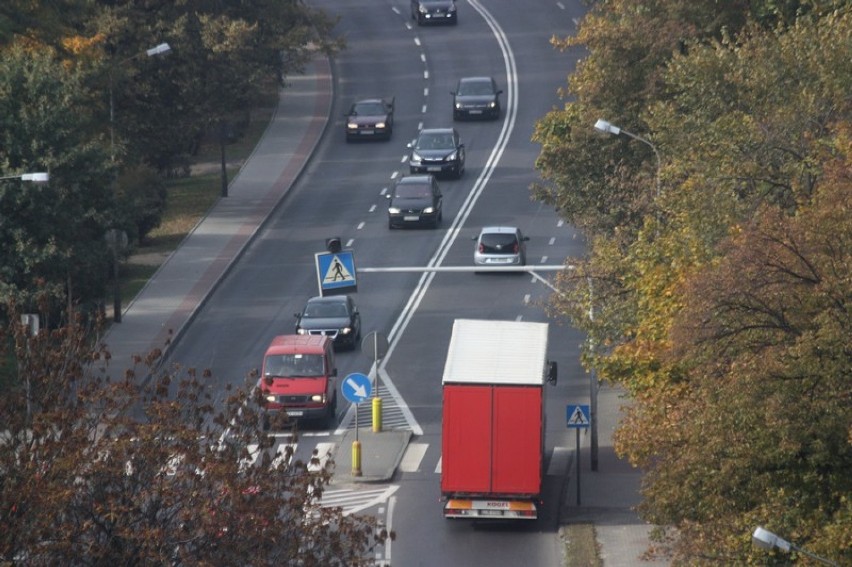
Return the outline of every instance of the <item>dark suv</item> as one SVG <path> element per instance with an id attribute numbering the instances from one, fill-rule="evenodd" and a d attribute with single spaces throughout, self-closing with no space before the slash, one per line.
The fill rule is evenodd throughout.
<path id="1" fill-rule="evenodd" d="M 412 226 L 426 224 L 436 229 L 442 219 L 442 194 L 433 175 L 416 175 L 403 177 L 397 182 L 392 191 L 388 196 L 388 225 L 390 229 L 405 226 Z"/>
<path id="2" fill-rule="evenodd" d="M 411 17 L 420 25 L 428 23 L 445 23 L 456 24 L 458 20 L 457 17 L 457 11 L 456 0 L 411 0 Z"/>
<path id="3" fill-rule="evenodd" d="M 502 92 L 498 87 L 495 80 L 491 77 L 485 76 L 467 77 L 460 79 L 455 90 L 450 92 L 453 96 L 453 120 L 459 120 L 465 118 L 485 118 L 496 119 L 500 117 L 501 107 L 499 96 Z"/>
<path id="4" fill-rule="evenodd" d="M 412 145 L 412 150 L 409 161 L 410 173 L 414 174 L 425 173 L 438 175 L 445 174 L 459 179 L 463 174 L 465 167 L 465 149 L 458 132 L 453 128 L 432 128 L 421 130 L 418 137 Z"/>

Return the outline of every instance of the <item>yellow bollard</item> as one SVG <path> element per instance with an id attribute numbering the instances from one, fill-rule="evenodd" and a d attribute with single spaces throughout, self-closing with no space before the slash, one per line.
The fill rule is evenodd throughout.
<path id="1" fill-rule="evenodd" d="M 360 441 L 355 440 L 352 445 L 352 476 L 356 477 L 360 477 L 362 475 L 361 466 L 361 445 Z"/>
<path id="2" fill-rule="evenodd" d="M 382 399 L 379 397 L 374 397 L 372 400 L 372 430 L 377 433 L 382 431 Z"/>

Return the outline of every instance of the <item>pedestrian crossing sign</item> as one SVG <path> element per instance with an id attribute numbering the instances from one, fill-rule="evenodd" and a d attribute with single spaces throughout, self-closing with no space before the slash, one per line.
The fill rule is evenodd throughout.
<path id="1" fill-rule="evenodd" d="M 321 296 L 325 292 L 333 290 L 357 291 L 356 271 L 353 252 L 349 250 L 334 252 L 315 253 L 318 282 Z"/>
<path id="2" fill-rule="evenodd" d="M 590 414 L 589 405 L 567 405 L 567 409 L 566 413 L 567 417 L 567 428 L 588 428 L 590 425 Z"/>

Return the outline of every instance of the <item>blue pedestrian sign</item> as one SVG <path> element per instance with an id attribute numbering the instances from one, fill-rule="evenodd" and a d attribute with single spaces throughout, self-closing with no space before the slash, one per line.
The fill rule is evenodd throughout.
<path id="1" fill-rule="evenodd" d="M 590 405 L 572 405 L 568 404 L 566 409 L 567 423 L 567 428 L 588 428 L 590 425 Z"/>
<path id="2" fill-rule="evenodd" d="M 372 390 L 371 380 L 367 375 L 360 373 L 351 373 L 346 376 L 342 382 L 341 387 L 342 392 L 345 398 L 352 403 L 357 404 L 362 402 L 371 396 Z"/>
<path id="3" fill-rule="evenodd" d="M 325 291 L 336 290 L 342 290 L 357 291 L 357 282 L 354 255 L 350 249 L 336 252 L 315 253 L 317 274 L 321 296 Z"/>

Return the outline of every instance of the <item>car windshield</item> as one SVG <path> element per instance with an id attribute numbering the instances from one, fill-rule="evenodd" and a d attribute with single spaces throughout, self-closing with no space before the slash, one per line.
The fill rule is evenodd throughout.
<path id="1" fill-rule="evenodd" d="M 481 251 L 485 253 L 508 254 L 514 254 L 518 252 L 518 242 L 515 234 L 511 233 L 483 233 L 480 239 Z"/>
<path id="2" fill-rule="evenodd" d="M 494 93 L 490 81 L 464 81 L 460 83 L 457 93 L 458 95 L 467 96 L 490 95 Z"/>
<path id="3" fill-rule="evenodd" d="M 455 146 L 452 134 L 446 133 L 425 133 L 420 136 L 415 149 L 428 150 L 453 149 Z"/>
<path id="4" fill-rule="evenodd" d="M 327 317 L 343 317 L 347 316 L 347 310 L 345 305 L 341 303 L 328 303 L 317 302 L 313 303 L 307 303 L 303 316 L 308 317 L 320 318 Z"/>
<path id="5" fill-rule="evenodd" d="M 264 364 L 264 375 L 267 377 L 320 377 L 325 375 L 324 370 L 323 355 L 317 354 L 286 354 L 284 355 L 271 355 L 267 356 Z"/>
<path id="6" fill-rule="evenodd" d="M 360 103 L 353 105 L 352 114 L 357 115 L 362 115 L 369 116 L 386 114 L 382 104 L 377 102 L 372 102 L 366 103 Z"/>
<path id="7" fill-rule="evenodd" d="M 395 191 L 395 197 L 400 198 L 429 198 L 430 194 L 430 191 L 428 186 L 409 184 L 398 185 Z"/>

